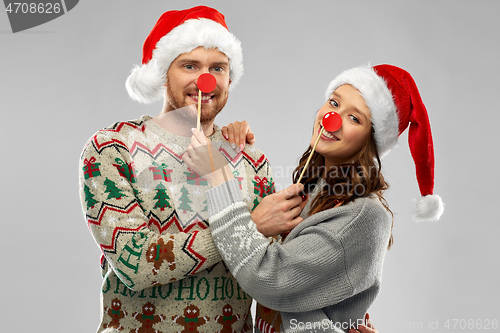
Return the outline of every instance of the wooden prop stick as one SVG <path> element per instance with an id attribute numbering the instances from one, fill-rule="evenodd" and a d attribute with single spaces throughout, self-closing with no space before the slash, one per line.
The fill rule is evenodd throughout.
<path id="1" fill-rule="evenodd" d="M 317 139 L 315 143 L 303 169 L 297 182 L 298 183 L 300 183 L 301 180 L 305 171 L 306 170 L 318 143 L 323 133 L 324 127 L 322 127 Z"/>
<path id="2" fill-rule="evenodd" d="M 207 93 L 207 94 L 212 92 L 216 87 L 217 82 L 215 77 L 212 74 L 208 73 L 204 73 L 199 76 L 197 80 L 197 85 L 199 90 L 198 97 L 198 107 L 197 124 L 197 128 L 200 132 L 201 130 L 201 108 L 202 92 Z"/>
<path id="3" fill-rule="evenodd" d="M 212 155 L 210 142 L 211 141 L 207 140 L 207 146 L 209 153 L 211 164 L 212 172 L 216 171 L 215 170 L 213 159 L 213 155 Z M 224 178 L 224 182 L 226 185 L 227 186 L 228 179 L 225 170 L 225 164 L 221 169 Z M 231 192 L 228 187 L 229 193 L 231 197 L 232 202 L 234 202 Z"/>
<path id="4" fill-rule="evenodd" d="M 211 141 L 207 140 L 207 146 L 210 158 L 212 171 L 213 172 L 215 171 L 213 159 L 213 156 L 212 155 L 210 142 Z"/>
<path id="5" fill-rule="evenodd" d="M 201 102 L 202 92 L 203 91 L 199 90 L 198 99 L 198 106 L 197 123 L 197 130 L 201 131 L 200 129 L 201 109 Z"/>
<path id="6" fill-rule="evenodd" d="M 325 129 L 330 132 L 335 132 L 339 130 L 342 124 L 342 117 L 337 113 L 332 111 L 325 114 L 322 120 L 322 125 L 321 130 L 313 147 L 297 182 L 300 183 L 305 171 L 306 170 L 314 152 L 323 132 Z"/>

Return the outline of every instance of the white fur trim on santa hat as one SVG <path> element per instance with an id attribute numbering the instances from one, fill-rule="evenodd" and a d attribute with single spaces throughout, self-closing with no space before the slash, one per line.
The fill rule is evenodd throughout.
<path id="1" fill-rule="evenodd" d="M 344 84 L 349 84 L 359 90 L 367 106 L 370 110 L 372 119 L 371 118 L 375 133 L 375 138 L 379 154 L 382 158 L 386 154 L 397 144 L 397 140 L 399 133 L 399 120 L 397 114 L 397 109 L 392 95 L 383 79 L 377 75 L 371 66 L 366 66 L 353 68 L 345 71 L 338 76 L 330 83 L 326 92 L 326 99 L 329 99 L 332 93 L 340 86 Z"/>
<path id="2" fill-rule="evenodd" d="M 135 65 L 126 81 L 126 88 L 130 97 L 141 103 L 147 104 L 162 98 L 165 92 L 163 87 L 165 83 L 165 78 L 159 74 L 156 64 L 150 61 L 147 65 L 139 66 Z"/>
<path id="3" fill-rule="evenodd" d="M 444 211 L 444 204 L 440 196 L 433 194 L 435 195 L 428 195 L 421 197 L 416 201 L 415 220 L 418 222 L 423 222 L 425 221 L 430 222 L 437 222 L 443 213 Z"/>
<path id="4" fill-rule="evenodd" d="M 243 58 L 241 44 L 237 38 L 220 24 L 214 21 L 204 18 L 188 20 L 182 24 L 173 29 L 159 40 L 153 52 L 153 56 L 151 60 L 148 64 L 135 67 L 126 82 L 126 87 L 129 94 L 133 99 L 143 103 L 151 103 L 163 97 L 165 93 L 165 87 L 166 73 L 172 63 L 179 55 L 190 52 L 201 45 L 207 49 L 212 48 L 216 48 L 223 53 L 229 58 L 230 68 L 230 80 L 231 78 L 230 90 L 234 88 L 243 74 Z"/>

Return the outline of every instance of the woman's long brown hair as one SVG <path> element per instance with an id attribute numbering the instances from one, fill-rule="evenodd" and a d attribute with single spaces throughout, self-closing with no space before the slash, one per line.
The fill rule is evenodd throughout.
<path id="1" fill-rule="evenodd" d="M 375 141 L 373 127 L 371 133 L 367 142 L 360 152 L 358 160 L 350 164 L 335 166 L 326 171 L 325 158 L 317 152 L 314 153 L 301 181 L 304 185 L 304 192 L 309 193 L 313 190 L 320 178 L 324 178 L 327 184 L 315 198 L 311 204 L 309 215 L 312 215 L 321 211 L 333 208 L 340 202 L 346 204 L 353 201 L 357 198 L 375 195 L 391 215 L 393 219 L 388 247 L 390 249 L 393 243 L 392 228 L 394 220 L 393 214 L 383 196 L 383 192 L 388 189 L 389 185 L 385 180 L 381 172 L 381 163 Z M 300 159 L 299 164 L 295 169 L 293 173 L 293 182 L 296 183 L 306 163 L 312 148 L 309 146 Z"/>

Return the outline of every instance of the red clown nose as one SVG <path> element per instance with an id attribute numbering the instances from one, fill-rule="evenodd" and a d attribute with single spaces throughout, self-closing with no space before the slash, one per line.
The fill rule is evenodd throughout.
<path id="1" fill-rule="evenodd" d="M 197 85 L 199 89 L 200 90 L 204 93 L 208 93 L 212 92 L 215 88 L 217 83 L 216 79 L 212 74 L 208 73 L 204 73 L 199 76 L 197 81 Z"/>
<path id="2" fill-rule="evenodd" d="M 342 124 L 342 120 L 339 114 L 335 112 L 329 112 L 324 115 L 324 116 L 322 120 L 322 124 L 325 130 L 329 132 L 335 132 L 339 130 Z"/>

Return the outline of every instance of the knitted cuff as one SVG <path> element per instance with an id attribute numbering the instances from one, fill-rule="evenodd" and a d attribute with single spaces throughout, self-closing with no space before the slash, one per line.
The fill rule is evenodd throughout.
<path id="1" fill-rule="evenodd" d="M 207 203 L 208 203 L 209 216 L 212 216 L 220 212 L 232 204 L 236 202 L 243 201 L 242 195 L 240 190 L 238 181 L 236 179 L 232 179 L 224 183 L 211 189 L 206 192 Z"/>
<path id="2" fill-rule="evenodd" d="M 206 261 L 203 266 L 205 268 L 209 267 L 213 265 L 222 260 L 219 252 L 214 242 L 212 235 L 212 231 L 210 229 L 206 229 L 199 232 L 196 237 L 200 237 L 201 241 L 197 244 L 203 244 L 203 249 L 199 249 L 195 247 L 193 248 L 196 252 L 201 253 L 206 257 Z"/>

